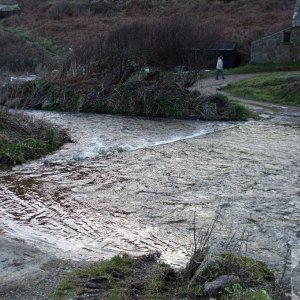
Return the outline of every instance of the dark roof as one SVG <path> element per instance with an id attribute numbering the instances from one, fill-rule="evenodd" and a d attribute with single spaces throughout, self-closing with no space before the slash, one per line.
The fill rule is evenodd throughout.
<path id="1" fill-rule="evenodd" d="M 201 46 L 192 48 L 182 48 L 182 50 L 189 51 L 201 51 L 205 50 L 214 51 L 232 51 L 236 49 L 236 42 L 232 41 L 217 41 L 210 45 L 205 47 Z"/>
<path id="2" fill-rule="evenodd" d="M 210 50 L 234 50 L 236 47 L 236 42 L 232 41 L 218 41 L 213 44 L 215 45 L 211 45 L 213 46 L 208 49 Z"/>

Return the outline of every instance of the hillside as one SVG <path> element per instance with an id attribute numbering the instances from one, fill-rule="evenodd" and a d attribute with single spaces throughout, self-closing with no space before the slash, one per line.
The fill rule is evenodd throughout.
<path id="1" fill-rule="evenodd" d="M 267 0 L 263 1 L 257 0 L 250 1 L 244 0 L 231 1 L 193 0 L 189 1 L 175 0 L 164 1 L 160 0 L 131 0 L 93 1 L 83 0 L 73 1 L 60 0 L 56 1 L 34 0 L 19 0 L 18 2 L 22 10 L 20 14 L 1 19 L 0 29 L 1 43 L 0 65 L 5 65 L 5 61 L 11 61 L 15 57 L 23 61 L 20 65 L 21 69 L 31 68 L 37 65 L 36 58 L 30 59 L 35 51 L 39 58 L 45 47 L 38 42 L 41 38 L 46 38 L 51 43 L 58 47 L 71 48 L 94 44 L 100 36 L 110 31 L 121 24 L 130 22 L 134 20 L 148 20 L 155 23 L 164 18 L 179 15 L 186 17 L 192 17 L 199 25 L 208 26 L 218 32 L 219 38 L 237 40 L 241 61 L 247 61 L 249 57 L 249 46 L 251 41 L 260 35 L 290 26 L 295 0 Z M 28 32 L 35 36 L 34 42 L 28 38 Z M 23 49 L 22 56 L 19 52 L 21 44 Z M 44 57 L 52 56 L 46 51 Z M 22 34 L 23 30 L 26 34 Z"/>

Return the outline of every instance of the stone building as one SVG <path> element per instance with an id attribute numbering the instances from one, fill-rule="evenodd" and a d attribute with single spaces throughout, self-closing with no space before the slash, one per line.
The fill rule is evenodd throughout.
<path id="1" fill-rule="evenodd" d="M 2 1 L 0 0 L 0 19 L 2 18 L 11 16 L 13 14 L 18 13 L 20 12 L 20 8 L 18 4 L 14 1 Z"/>
<path id="2" fill-rule="evenodd" d="M 180 49 L 180 59 L 178 62 L 178 64 L 186 66 L 190 68 L 201 69 L 205 68 L 206 69 L 215 69 L 217 57 L 221 55 L 224 57 L 224 68 L 232 68 L 236 66 L 238 61 L 237 49 L 237 45 L 235 41 L 224 40 L 222 41 L 217 41 L 205 47 L 188 48 Z"/>
<path id="3" fill-rule="evenodd" d="M 297 0 L 292 20 L 292 26 L 280 31 L 261 38 L 252 42 L 251 47 L 251 63 L 282 63 L 289 62 L 300 61 L 300 0 Z"/>

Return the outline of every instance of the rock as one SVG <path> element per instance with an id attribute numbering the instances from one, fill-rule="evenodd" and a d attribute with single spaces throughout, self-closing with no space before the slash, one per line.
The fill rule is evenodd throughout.
<path id="1" fill-rule="evenodd" d="M 89 290 L 99 290 L 103 288 L 101 285 L 102 284 L 93 283 L 89 282 L 85 284 L 85 288 Z"/>
<path id="2" fill-rule="evenodd" d="M 253 281 L 271 283 L 273 284 L 275 281 L 275 275 L 268 267 L 265 263 L 255 260 L 249 257 L 242 256 L 234 253 L 222 253 L 218 254 L 216 253 L 208 252 L 204 259 L 195 271 L 192 277 L 189 282 L 189 287 L 195 284 L 202 284 L 206 282 L 213 282 L 217 278 L 221 276 L 227 276 L 229 271 L 231 275 L 235 275 L 242 279 L 240 280 L 245 283 Z"/>
<path id="3" fill-rule="evenodd" d="M 112 275 L 112 277 L 120 279 L 125 278 L 125 275 L 121 272 L 117 270 L 112 269 L 107 271 Z"/>
<path id="4" fill-rule="evenodd" d="M 59 78 L 60 76 L 60 71 L 57 69 L 55 69 L 51 71 L 50 76 L 49 76 L 51 80 L 55 80 Z"/>
<path id="5" fill-rule="evenodd" d="M 223 275 L 213 280 L 215 281 L 207 282 L 205 283 L 204 288 L 205 293 L 209 294 L 210 297 L 215 297 L 219 292 L 232 285 L 236 283 L 239 283 L 240 281 L 239 277 L 234 275 Z"/>
<path id="6" fill-rule="evenodd" d="M 211 253 L 207 253 L 207 254 L 204 258 L 199 266 L 194 273 L 194 274 L 191 279 L 188 286 L 190 287 L 197 281 L 203 277 L 203 274 L 207 273 L 208 270 L 212 270 L 216 268 L 218 268 L 218 263 L 219 265 L 218 259 Z"/>
<path id="7" fill-rule="evenodd" d="M 10 155 L 8 154 L 4 154 L 0 156 L 0 166 L 4 165 L 8 165 L 12 163 L 12 160 Z"/>
<path id="8" fill-rule="evenodd" d="M 107 282 L 107 278 L 103 277 L 95 277 L 93 278 L 92 278 L 88 281 L 91 283 L 98 284 L 102 284 Z"/>

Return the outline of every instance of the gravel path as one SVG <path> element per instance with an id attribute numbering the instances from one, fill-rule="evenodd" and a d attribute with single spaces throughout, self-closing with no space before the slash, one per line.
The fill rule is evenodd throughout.
<path id="1" fill-rule="evenodd" d="M 217 80 L 213 77 L 208 78 L 197 81 L 192 87 L 191 90 L 198 90 L 204 95 L 209 95 L 217 93 L 219 89 L 224 87 L 227 85 L 237 81 L 250 78 L 255 76 L 259 74 L 237 74 L 235 75 L 230 75 L 226 76 L 224 80 L 220 79 L 221 80 Z"/>

